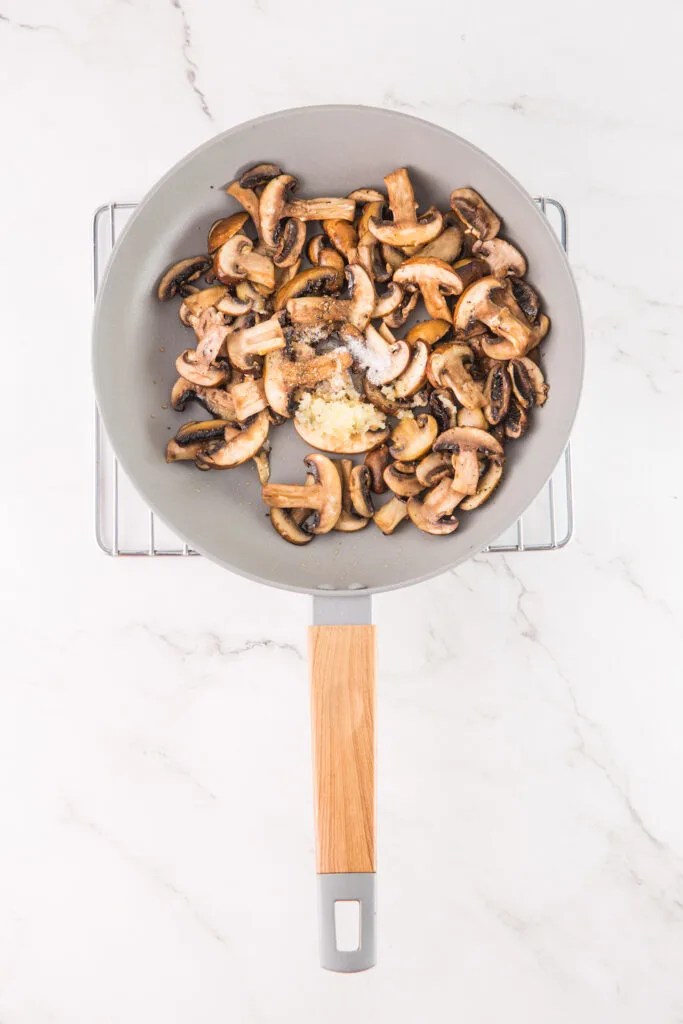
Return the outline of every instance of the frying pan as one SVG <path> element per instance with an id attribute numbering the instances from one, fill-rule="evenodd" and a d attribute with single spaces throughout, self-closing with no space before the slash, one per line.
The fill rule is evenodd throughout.
<path id="1" fill-rule="evenodd" d="M 371 594 L 422 581 L 457 565 L 491 542 L 515 521 L 545 484 L 565 447 L 576 412 L 583 373 L 583 334 L 578 296 L 564 252 L 533 200 L 501 166 L 462 138 L 427 122 L 391 111 L 357 106 L 323 106 L 288 110 L 250 121 L 215 137 L 172 168 L 141 202 L 117 245 L 101 288 L 95 314 L 93 347 L 96 399 L 115 452 L 136 488 L 159 516 L 194 548 L 230 570 L 258 581 L 314 596 L 313 619 L 309 639 L 321 965 L 332 970 L 353 972 L 371 967 L 376 961 L 374 724 L 375 710 L 375 638 L 371 618 Z M 259 498 L 255 471 L 249 464 L 225 473 L 199 473 L 185 465 L 165 465 L 165 443 L 179 425 L 178 414 L 165 407 L 175 377 L 174 358 L 188 343 L 174 303 L 159 304 L 154 291 L 162 270 L 181 257 L 204 252 L 209 224 L 237 208 L 222 188 L 249 166 L 262 161 L 275 162 L 298 177 L 301 196 L 345 195 L 357 186 L 381 186 L 384 173 L 408 165 L 421 208 L 433 204 L 447 210 L 450 191 L 461 184 L 477 188 L 504 220 L 503 233 L 527 255 L 530 279 L 541 295 L 553 327 L 544 347 L 545 374 L 552 387 L 549 400 L 522 444 L 510 445 L 504 480 L 494 496 L 447 537 L 433 537 L 407 527 L 386 538 L 375 529 L 318 537 L 304 549 L 286 544 L 271 527 Z M 274 481 L 303 481 L 305 447 L 292 428 L 272 431 Z M 340 901 L 360 914 L 356 949 L 339 949 L 335 921 Z"/>

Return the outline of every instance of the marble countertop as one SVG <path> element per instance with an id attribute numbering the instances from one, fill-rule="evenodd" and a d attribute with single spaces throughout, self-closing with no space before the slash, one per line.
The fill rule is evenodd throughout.
<path id="1" fill-rule="evenodd" d="M 448 6 L 427 0 L 419 7 L 352 3 L 325 15 L 318 4 L 251 0 L 240 6 L 195 0 L 4 0 L 0 7 L 3 334 L 10 442 L 2 446 L 0 670 L 0 1021 L 4 1024 L 340 1022 L 505 1021 L 541 1024 L 675 1024 L 683 1020 L 683 744 L 681 484 L 681 202 L 680 8 L 653 0 L 645 17 L 615 17 L 610 5 L 578 0 L 560 16 L 543 3 Z M 532 192 L 558 196 L 570 214 L 570 254 L 584 305 L 588 347 L 587 383 L 574 437 L 577 530 L 573 544 L 559 554 L 487 555 L 429 583 L 375 600 L 379 645 L 380 964 L 374 971 L 350 978 L 317 968 L 305 641 L 310 601 L 234 578 L 205 561 L 111 561 L 95 548 L 92 519 L 92 400 L 89 364 L 92 211 L 105 200 L 138 198 L 176 159 L 218 131 L 263 112 L 314 102 L 362 102 L 416 113 L 465 135 L 504 164 Z M 209 595 L 199 624 L 187 600 Z"/>

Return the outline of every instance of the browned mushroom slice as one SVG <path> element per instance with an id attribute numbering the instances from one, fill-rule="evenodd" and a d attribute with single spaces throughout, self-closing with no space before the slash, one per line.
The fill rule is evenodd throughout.
<path id="1" fill-rule="evenodd" d="M 227 365 L 218 365 L 199 356 L 197 350 L 189 349 L 181 353 L 176 360 L 176 369 L 179 375 L 187 381 L 200 387 L 213 388 L 224 383 L 229 379 L 230 371 Z"/>
<path id="2" fill-rule="evenodd" d="M 411 360 L 406 369 L 392 384 L 395 396 L 399 400 L 415 395 L 425 384 L 427 377 L 427 365 L 429 357 L 429 347 L 422 341 L 418 341 L 413 348 Z"/>
<path id="3" fill-rule="evenodd" d="M 280 174 L 267 182 L 260 196 L 259 201 L 260 234 L 266 247 L 272 252 L 278 247 L 280 227 L 280 222 L 288 216 L 285 210 L 289 196 L 297 187 L 297 179 L 290 174 Z"/>
<path id="4" fill-rule="evenodd" d="M 367 465 L 359 465 L 352 468 L 349 483 L 349 493 L 353 509 L 357 515 L 369 519 L 374 515 L 374 509 L 371 494 L 372 475 Z"/>
<path id="5" fill-rule="evenodd" d="M 478 483 L 476 494 L 467 497 L 461 502 L 460 508 L 465 511 L 471 511 L 481 506 L 491 495 L 499 484 L 502 477 L 504 462 L 503 457 L 490 457 L 488 467 Z"/>
<path id="6" fill-rule="evenodd" d="M 264 445 L 256 454 L 253 459 L 258 474 L 259 482 L 263 485 L 269 482 L 270 476 L 270 462 L 269 458 L 270 448 L 270 444 L 267 440 Z"/>
<path id="7" fill-rule="evenodd" d="M 346 268 L 346 275 L 349 286 L 350 299 L 341 299 L 329 296 L 297 298 L 288 300 L 286 307 L 291 323 L 298 326 L 318 326 L 325 323 L 331 324 L 348 322 L 362 332 L 369 322 L 374 308 L 375 300 L 374 287 L 364 268 L 359 265 L 353 265 Z"/>
<path id="8" fill-rule="evenodd" d="M 482 259 L 469 257 L 460 260 L 455 263 L 453 267 L 454 272 L 460 284 L 460 291 L 462 292 L 475 282 L 483 277 L 490 276 L 491 272 L 487 262 Z"/>
<path id="9" fill-rule="evenodd" d="M 157 291 L 158 298 L 162 301 L 166 301 L 172 298 L 178 293 L 182 286 L 196 279 L 212 265 L 209 256 L 201 255 L 184 259 L 175 263 L 166 270 L 159 283 Z"/>
<path id="10" fill-rule="evenodd" d="M 495 425 L 501 422 L 507 414 L 510 399 L 511 387 L 510 378 L 503 363 L 496 362 L 489 372 L 484 392 L 486 403 L 484 407 L 484 413 L 489 423 Z"/>
<path id="11" fill-rule="evenodd" d="M 377 297 L 372 313 L 372 319 L 388 317 L 400 307 L 403 297 L 403 290 L 397 283 L 391 282 L 383 295 Z"/>
<path id="12" fill-rule="evenodd" d="M 212 255 L 236 234 L 240 232 L 249 218 L 248 212 L 241 212 L 216 220 L 211 226 L 208 233 L 207 248 L 210 255 Z"/>
<path id="13" fill-rule="evenodd" d="M 356 203 L 361 203 L 365 204 L 375 202 L 386 202 L 386 196 L 381 192 L 375 189 L 367 187 L 363 187 L 350 192 L 347 198 L 352 200 Z"/>
<path id="14" fill-rule="evenodd" d="M 394 274 L 394 281 L 403 285 L 412 284 L 420 288 L 429 315 L 435 319 L 451 320 L 451 313 L 443 294 L 456 295 L 462 291 L 462 285 L 456 273 L 449 263 L 433 257 L 424 257 L 420 255 L 407 260 Z"/>
<path id="15" fill-rule="evenodd" d="M 540 300 L 538 295 L 529 283 L 521 278 L 511 277 L 509 282 L 514 297 L 529 323 L 534 324 L 538 317 L 540 309 Z"/>
<path id="16" fill-rule="evenodd" d="M 473 427 L 455 427 L 440 436 L 434 444 L 434 451 L 449 451 L 453 453 L 454 476 L 452 485 L 454 490 L 460 494 L 476 494 L 479 478 L 479 455 L 488 456 L 503 456 L 503 448 L 499 441 L 486 431 Z"/>
<path id="17" fill-rule="evenodd" d="M 510 359 L 523 356 L 543 339 L 549 327 L 549 319 L 542 314 L 536 325 L 530 325 L 514 298 L 509 279 L 502 281 L 492 275 L 481 279 L 467 289 L 458 300 L 454 316 L 456 336 L 461 337 L 467 332 L 468 325 L 473 321 L 483 324 L 499 339 L 494 342 L 483 341 L 482 346 L 486 355 L 494 359 Z"/>
<path id="18" fill-rule="evenodd" d="M 544 405 L 548 396 L 549 388 L 546 382 L 542 371 L 540 367 L 535 361 L 528 357 L 523 357 L 508 364 L 514 390 L 515 384 L 515 377 L 519 378 L 520 371 L 523 371 L 530 383 L 533 390 L 533 404 L 540 407 Z M 518 390 L 514 391 L 519 400 Z"/>
<path id="19" fill-rule="evenodd" d="M 432 452 L 424 457 L 419 463 L 416 468 L 416 476 L 423 488 L 430 488 L 445 478 L 453 476 L 452 457 L 450 453 L 444 452 Z"/>
<path id="20" fill-rule="evenodd" d="M 390 280 L 393 272 L 382 256 L 380 242 L 368 231 L 359 236 L 357 251 L 357 260 L 364 268 L 373 281 L 382 283 Z M 393 309 L 386 312 L 391 312 Z"/>
<path id="21" fill-rule="evenodd" d="M 383 473 L 385 485 L 396 495 L 405 498 L 419 494 L 425 488 L 417 477 L 415 464 L 399 461 L 388 465 Z"/>
<path id="22" fill-rule="evenodd" d="M 308 486 L 273 484 L 269 483 L 262 488 L 262 500 L 272 508 L 309 508 L 313 510 L 307 525 L 314 534 L 325 534 L 333 529 L 340 515 L 342 506 L 342 489 L 340 475 L 333 461 L 322 454 L 310 454 L 304 460 L 305 465 L 312 471 L 315 477 L 315 482 Z"/>
<path id="23" fill-rule="evenodd" d="M 194 443 L 211 441 L 223 437 L 227 426 L 234 430 L 234 421 L 215 419 L 202 421 L 190 421 L 179 428 L 174 439 L 178 445 L 183 446 L 190 445 Z"/>
<path id="24" fill-rule="evenodd" d="M 432 393 L 429 398 L 428 404 L 429 412 L 433 415 L 437 422 L 440 433 L 448 429 L 457 425 L 457 415 L 458 409 L 452 393 L 449 388 L 437 388 Z"/>
<path id="25" fill-rule="evenodd" d="M 475 427 L 482 430 L 488 430 L 489 424 L 481 408 L 473 409 L 461 408 L 457 414 L 457 426 L 462 427 Z"/>
<path id="26" fill-rule="evenodd" d="M 236 368 L 245 371 L 253 370 L 255 357 L 264 356 L 285 347 L 285 340 L 280 321 L 276 315 L 270 319 L 241 330 L 231 332 L 228 336 L 227 343 L 228 356 L 232 365 Z"/>
<path id="27" fill-rule="evenodd" d="M 383 444 L 367 454 L 364 461 L 371 475 L 371 489 L 373 493 L 380 494 L 384 493 L 387 489 L 383 476 L 384 471 L 391 461 L 387 444 Z"/>
<path id="28" fill-rule="evenodd" d="M 408 332 L 405 337 L 407 344 L 413 347 L 417 341 L 422 341 L 431 346 L 444 339 L 450 330 L 452 325 L 450 320 L 440 319 L 432 319 L 420 322 L 414 325 Z"/>
<path id="29" fill-rule="evenodd" d="M 513 394 L 511 398 L 507 415 L 504 422 L 505 436 L 511 439 L 518 439 L 522 437 L 526 434 L 528 427 L 528 418 L 526 413 Z"/>
<path id="30" fill-rule="evenodd" d="M 500 229 L 501 224 L 500 220 L 491 208 L 476 191 L 470 188 L 457 188 L 451 194 L 450 201 L 451 207 L 467 230 L 479 239 L 487 240 L 495 237 Z"/>
<path id="31" fill-rule="evenodd" d="M 357 252 L 358 238 L 354 225 L 342 219 L 331 219 L 323 222 L 322 226 L 325 233 L 334 247 L 344 258 L 350 264 L 356 263 L 358 256 Z"/>
<path id="32" fill-rule="evenodd" d="M 265 313 L 270 311 L 270 305 L 269 300 L 260 293 L 247 279 L 238 283 L 235 287 L 235 292 L 238 300 L 249 306 L 240 312 L 246 313 L 251 310 L 255 313 Z"/>
<path id="33" fill-rule="evenodd" d="M 337 268 L 329 266 L 315 266 L 300 272 L 290 281 L 285 284 L 276 292 L 273 303 L 274 310 L 278 311 L 285 308 L 290 299 L 318 295 L 328 292 L 339 290 L 343 281 L 343 276 L 339 279 Z"/>
<path id="34" fill-rule="evenodd" d="M 404 326 L 410 315 L 417 304 L 420 294 L 417 288 L 413 286 L 406 286 L 403 291 L 403 297 L 400 305 L 390 314 L 384 318 L 384 323 L 390 328 L 396 329 Z"/>
<path id="35" fill-rule="evenodd" d="M 412 522 L 423 532 L 434 535 L 447 535 L 453 533 L 459 525 L 459 521 L 454 514 L 454 510 L 462 499 L 463 495 L 453 490 L 450 479 L 444 478 L 423 496 L 410 497 L 407 504 L 407 512 Z"/>
<path id="36" fill-rule="evenodd" d="M 404 254 L 398 249 L 390 245 L 382 243 L 381 246 L 382 257 L 392 275 L 401 265 L 405 258 Z"/>
<path id="37" fill-rule="evenodd" d="M 462 249 L 463 239 L 463 232 L 460 226 L 452 225 L 445 228 L 439 236 L 419 250 L 419 257 L 433 257 L 451 264 L 457 259 Z"/>
<path id="38" fill-rule="evenodd" d="M 509 242 L 500 238 L 492 238 L 487 240 L 478 240 L 472 247 L 473 253 L 485 259 L 490 269 L 491 274 L 499 278 L 513 275 L 520 278 L 524 276 L 527 270 L 526 258 Z"/>
<path id="39" fill-rule="evenodd" d="M 356 532 L 366 527 L 369 520 L 356 512 L 351 499 L 351 481 L 354 462 L 350 459 L 341 459 L 336 464 L 340 477 L 342 488 L 342 506 L 340 514 L 334 527 L 335 532 Z"/>
<path id="40" fill-rule="evenodd" d="M 268 434 L 270 423 L 267 413 L 264 411 L 257 414 L 252 420 L 247 422 L 236 435 L 233 428 L 226 428 L 224 435 L 224 443 L 215 450 L 197 455 L 196 463 L 201 468 L 207 468 L 220 470 L 232 468 L 241 464 L 254 457 L 263 446 Z"/>
<path id="41" fill-rule="evenodd" d="M 472 409 L 482 407 L 485 403 L 484 395 L 480 386 L 473 378 L 465 364 L 471 364 L 473 356 L 471 350 L 467 345 L 451 344 L 433 351 L 429 360 L 430 379 L 436 387 L 449 387 L 459 402 L 466 407 Z"/>
<path id="42" fill-rule="evenodd" d="M 420 459 L 430 450 L 438 434 L 438 425 L 436 419 L 428 414 L 420 414 L 416 416 L 405 416 L 393 430 L 391 436 L 390 452 L 393 458 L 406 462 L 412 462 Z"/>
<path id="43" fill-rule="evenodd" d="M 259 214 L 259 198 L 254 190 L 242 188 L 239 181 L 234 181 L 225 189 L 226 193 L 236 199 L 249 215 L 260 237 L 261 235 L 261 230 Z"/>
<path id="44" fill-rule="evenodd" d="M 271 523 L 281 537 L 290 543 L 301 546 L 309 543 L 313 538 L 313 534 L 305 531 L 297 524 L 293 513 L 286 509 L 276 508 L 271 508 L 269 515 Z"/>
<path id="45" fill-rule="evenodd" d="M 168 443 L 166 448 L 165 459 L 166 463 L 171 463 L 181 461 L 195 461 L 197 455 L 206 450 L 207 445 L 207 441 L 198 441 L 184 445 L 179 445 L 175 439 L 171 439 Z"/>
<path id="46" fill-rule="evenodd" d="M 344 273 L 346 264 L 343 254 L 333 247 L 326 235 L 320 234 L 314 236 L 309 243 L 307 249 L 308 258 L 314 266 L 322 266 L 333 267 L 337 272 L 336 291 L 340 288 L 344 281 Z"/>
<path id="47" fill-rule="evenodd" d="M 271 163 L 261 163 L 244 172 L 239 180 L 240 188 L 254 190 L 264 186 L 270 181 L 283 173 L 280 167 Z"/>
<path id="48" fill-rule="evenodd" d="M 386 535 L 392 534 L 400 523 L 408 516 L 406 501 L 396 496 L 394 496 L 378 510 L 374 513 L 373 520 L 382 533 Z"/>
<path id="49" fill-rule="evenodd" d="M 393 221 L 382 221 L 376 218 L 370 218 L 368 225 L 369 229 L 380 242 L 399 247 L 415 245 L 424 245 L 436 238 L 441 232 L 443 225 L 442 215 L 433 207 L 418 218 L 416 214 L 416 206 L 412 184 L 406 168 L 400 168 L 385 177 L 389 202 L 393 217 Z"/>
<path id="50" fill-rule="evenodd" d="M 177 411 L 183 411 L 188 401 L 195 400 L 217 417 L 233 422 L 237 419 L 234 401 L 230 393 L 219 387 L 208 387 L 195 385 L 180 376 L 171 390 L 171 407 Z"/>
<path id="51" fill-rule="evenodd" d="M 268 403 L 265 396 L 264 381 L 248 378 L 243 381 L 232 385 L 229 392 L 234 400 L 236 419 L 241 422 L 249 419 L 266 408 Z"/>
<path id="52" fill-rule="evenodd" d="M 276 248 L 273 254 L 273 261 L 276 266 L 286 268 L 299 262 L 306 238 L 306 227 L 302 221 L 291 217 L 284 224 L 279 236 Z"/>
<path id="53" fill-rule="evenodd" d="M 371 239 L 379 246 L 380 245 L 369 230 L 369 222 L 371 218 L 381 219 L 386 200 L 384 196 L 382 199 L 365 203 L 360 215 L 355 223 L 356 232 L 360 241 L 365 235 L 370 235 Z"/>
<path id="54" fill-rule="evenodd" d="M 371 383 L 378 385 L 387 384 L 399 377 L 406 368 L 410 359 L 410 350 L 404 341 L 387 342 L 372 325 L 368 323 L 364 334 L 347 322 L 339 328 L 338 335 L 352 356 L 357 368 L 364 372 Z"/>
<path id="55" fill-rule="evenodd" d="M 218 303 L 228 295 L 228 289 L 224 284 L 196 290 L 185 296 L 179 310 L 179 317 L 184 326 L 192 326 L 195 318 L 212 306 L 218 308 Z"/>
<path id="56" fill-rule="evenodd" d="M 300 389 L 311 389 L 320 383 L 338 375 L 350 367 L 352 359 L 349 353 L 343 349 L 336 349 L 331 352 L 302 361 L 295 362 L 286 358 L 280 350 L 265 357 L 263 384 L 266 399 L 272 410 L 281 416 L 290 417 L 294 393 Z"/>
<path id="57" fill-rule="evenodd" d="M 512 359 L 508 364 L 508 372 L 513 393 L 519 405 L 526 411 L 536 403 L 536 389 L 530 373 L 523 359 Z M 539 374 L 541 380 L 543 379 L 539 368 L 529 361 L 529 365 Z"/>
<path id="58" fill-rule="evenodd" d="M 247 279 L 269 291 L 273 291 L 275 287 L 275 268 L 273 262 L 268 256 L 262 255 L 254 251 L 254 245 L 251 239 L 244 235 L 237 234 L 222 245 L 215 254 L 213 265 L 215 274 L 219 281 L 227 284 L 236 283 L 242 280 Z"/>
<path id="59" fill-rule="evenodd" d="M 363 388 L 365 396 L 371 404 L 385 415 L 395 415 L 399 412 L 407 409 L 406 403 L 398 400 L 395 395 L 393 385 L 381 387 L 374 385 L 366 376 L 363 382 Z"/>

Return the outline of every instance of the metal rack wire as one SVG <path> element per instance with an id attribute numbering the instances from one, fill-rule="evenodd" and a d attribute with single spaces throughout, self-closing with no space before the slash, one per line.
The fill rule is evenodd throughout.
<path id="1" fill-rule="evenodd" d="M 150 557 L 191 556 L 199 554 L 169 530 L 143 502 L 120 467 L 96 409 L 95 416 L 95 529 L 97 542 L 102 551 L 111 556 L 137 556 Z M 559 550 L 570 541 L 573 531 L 573 504 L 571 456 L 569 444 L 546 487 L 513 527 L 485 550 L 494 553 Z M 110 202 L 98 208 L 93 218 L 93 280 L 96 297 L 104 269 L 122 229 L 136 207 L 135 203 Z M 536 201 L 558 235 L 563 247 L 567 249 L 567 217 L 563 206 L 551 197 L 538 197 Z"/>

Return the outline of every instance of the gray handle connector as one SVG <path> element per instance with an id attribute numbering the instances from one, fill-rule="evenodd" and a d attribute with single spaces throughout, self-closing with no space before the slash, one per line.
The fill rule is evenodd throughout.
<path id="1" fill-rule="evenodd" d="M 376 965 L 376 873 L 329 873 L 318 875 L 320 947 L 321 966 L 328 970 L 345 973 L 361 972 Z M 337 918 L 335 906 L 336 902 L 358 902 L 359 920 L 358 944 L 356 949 L 338 949 Z"/>

